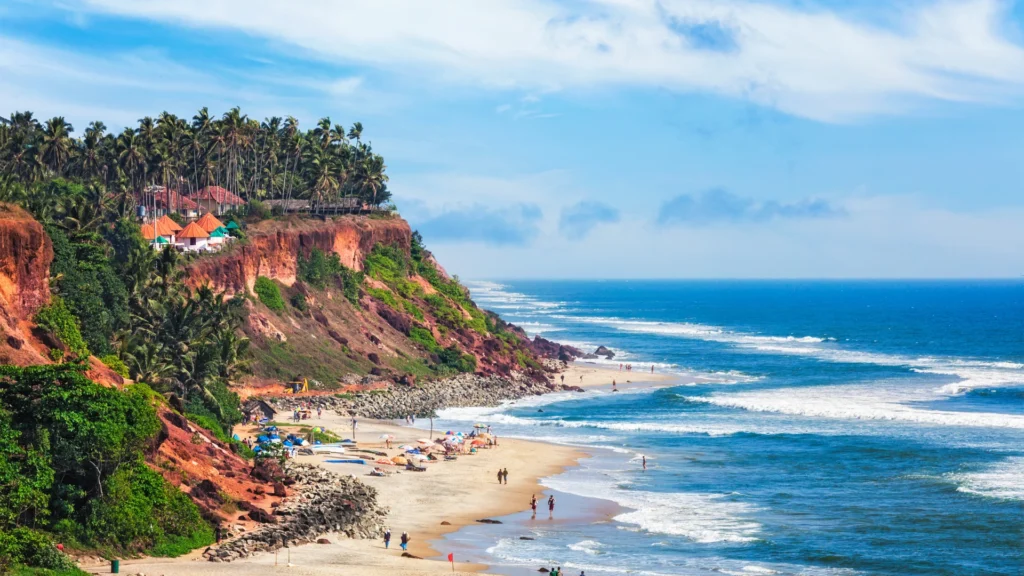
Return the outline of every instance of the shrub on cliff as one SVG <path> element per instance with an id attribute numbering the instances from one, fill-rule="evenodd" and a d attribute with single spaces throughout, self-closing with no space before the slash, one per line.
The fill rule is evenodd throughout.
<path id="1" fill-rule="evenodd" d="M 396 247 L 377 243 L 364 261 L 364 270 L 367 275 L 392 286 L 407 278 L 409 269 L 409 263 L 404 253 Z"/>
<path id="2" fill-rule="evenodd" d="M 123 377 L 128 378 L 129 376 L 129 371 L 127 365 L 117 356 L 113 354 L 102 356 L 100 359 L 106 366 Z"/>
<path id="3" fill-rule="evenodd" d="M 91 547 L 120 552 L 157 554 L 177 551 L 185 543 L 196 546 L 212 542 L 212 532 L 191 500 L 144 465 L 144 451 L 161 428 L 151 401 L 152 392 L 135 385 L 124 391 L 103 387 L 87 379 L 77 365 L 50 366 L 0 367 L 0 535 L 30 528 L 55 533 L 62 541 L 80 547 Z M 49 568 L 43 556 L 28 556 L 23 552 L 18 562 Z M 12 545 L 0 540 L 0 547 Z M 33 549 L 48 549 L 40 544 Z"/>
<path id="4" fill-rule="evenodd" d="M 254 283 L 254 290 L 261 302 L 271 310 L 280 312 L 285 310 L 285 304 L 277 284 L 267 277 L 259 276 Z"/>
<path id="5" fill-rule="evenodd" d="M 53 335 L 70 350 L 72 354 L 82 358 L 88 357 L 90 353 L 87 345 L 82 336 L 77 318 L 71 313 L 60 296 L 54 296 L 49 304 L 38 311 L 35 317 L 35 321 L 40 327 Z"/>
<path id="6" fill-rule="evenodd" d="M 325 289 L 329 282 L 337 282 L 340 286 L 345 297 L 353 304 L 358 304 L 359 289 L 363 281 L 363 273 L 346 268 L 340 261 L 338 254 L 332 253 L 328 256 L 321 249 L 313 248 L 308 255 L 300 253 L 298 259 L 298 278 L 312 287 L 319 289 Z"/>

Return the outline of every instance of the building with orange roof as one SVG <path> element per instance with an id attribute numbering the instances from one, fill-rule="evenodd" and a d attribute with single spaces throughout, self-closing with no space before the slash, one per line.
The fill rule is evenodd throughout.
<path id="1" fill-rule="evenodd" d="M 176 233 L 181 231 L 184 228 L 176 222 L 165 214 L 156 221 L 168 227 L 172 232 Z"/>
<path id="2" fill-rule="evenodd" d="M 195 222 L 191 222 L 182 231 L 177 234 L 178 241 L 177 244 L 183 251 L 202 251 L 210 249 L 209 240 L 211 235 L 207 232 Z"/>
<path id="3" fill-rule="evenodd" d="M 154 247 L 159 248 L 167 244 L 173 244 L 176 239 L 176 231 L 161 219 L 151 222 L 142 224 L 140 228 L 143 238 L 151 243 Z M 171 219 L 170 224 L 177 225 Z M 165 216 L 163 218 L 170 219 Z"/>
<path id="4" fill-rule="evenodd" d="M 195 222 L 208 233 L 211 233 L 219 228 L 224 227 L 224 224 L 211 213 L 207 212 Z"/>

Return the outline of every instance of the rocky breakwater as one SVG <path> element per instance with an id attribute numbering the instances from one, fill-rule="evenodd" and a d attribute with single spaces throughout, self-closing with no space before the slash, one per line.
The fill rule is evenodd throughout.
<path id="1" fill-rule="evenodd" d="M 465 374 L 442 380 L 421 383 L 414 386 L 398 385 L 353 395 L 324 396 L 293 398 L 277 398 L 269 400 L 277 410 L 290 411 L 300 404 L 318 405 L 341 413 L 376 419 L 399 419 L 409 415 L 424 417 L 434 414 L 437 410 L 453 407 L 494 406 L 506 401 L 563 390 L 583 391 L 579 388 L 537 381 L 521 373 L 513 372 L 510 377 Z"/>
<path id="2" fill-rule="evenodd" d="M 263 552 L 271 552 L 283 547 L 314 542 L 322 535 L 331 532 L 344 535 L 350 538 L 374 538 L 382 533 L 388 510 L 378 505 L 376 490 L 354 478 L 344 477 L 315 466 L 290 463 L 285 466 L 285 475 L 295 483 L 287 489 L 290 493 L 284 504 L 275 509 L 272 515 L 266 514 L 263 520 L 267 522 L 262 528 L 206 550 L 202 555 L 212 562 L 228 562 Z"/>
<path id="3" fill-rule="evenodd" d="M 251 291 L 257 277 L 264 276 L 289 285 L 295 282 L 299 255 L 316 248 L 326 253 L 337 253 L 342 264 L 352 269 L 361 270 L 364 258 L 377 243 L 396 246 L 408 252 L 411 241 L 411 230 L 407 222 L 399 218 L 381 219 L 358 216 L 343 216 L 325 220 L 294 218 L 283 220 L 268 220 L 254 225 L 246 230 L 247 238 L 238 245 L 229 247 L 224 253 L 200 259 L 189 267 L 189 281 L 196 286 L 209 283 L 216 289 L 230 294 Z"/>

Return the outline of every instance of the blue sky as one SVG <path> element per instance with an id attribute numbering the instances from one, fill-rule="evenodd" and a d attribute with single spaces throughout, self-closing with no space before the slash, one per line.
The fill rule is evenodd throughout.
<path id="1" fill-rule="evenodd" d="M 236 104 L 253 117 L 295 115 L 307 128 L 323 115 L 343 124 L 362 121 L 365 135 L 386 158 L 397 205 L 450 270 L 468 278 L 826 277 L 1020 277 L 1024 269 L 1024 6 L 998 0 L 867 2 L 660 0 L 549 0 L 414 2 L 393 1 L 284 3 L 270 0 L 64 0 L 59 2 L 0 0 L 0 114 L 28 108 L 42 118 L 63 114 L 79 129 L 96 118 L 115 129 L 164 110 L 190 117 L 201 105 L 219 113 Z"/>

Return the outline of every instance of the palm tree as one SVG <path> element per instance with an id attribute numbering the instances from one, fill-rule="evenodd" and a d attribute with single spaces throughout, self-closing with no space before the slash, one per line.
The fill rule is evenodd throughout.
<path id="1" fill-rule="evenodd" d="M 65 121 L 64 117 L 54 117 L 46 122 L 44 129 L 40 150 L 42 161 L 46 167 L 58 176 L 62 175 L 70 157 L 73 144 L 69 134 L 73 131 L 73 127 Z"/>
<path id="2" fill-rule="evenodd" d="M 348 138 L 356 140 L 357 142 L 361 141 L 361 136 L 363 129 L 361 122 L 355 122 L 350 129 L 348 134 Z"/>
<path id="3" fill-rule="evenodd" d="M 377 206 L 377 194 L 384 186 L 389 179 L 385 172 L 386 168 L 382 157 L 378 155 L 373 155 L 363 160 L 361 168 L 361 180 L 364 187 L 369 189 L 372 205 Z"/>

